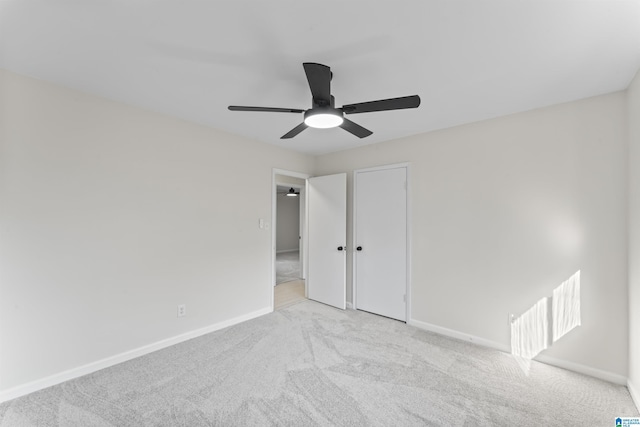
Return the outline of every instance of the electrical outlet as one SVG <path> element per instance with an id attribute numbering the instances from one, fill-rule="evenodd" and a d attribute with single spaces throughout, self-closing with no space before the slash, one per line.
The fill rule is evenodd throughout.
<path id="1" fill-rule="evenodd" d="M 186 316 L 186 306 L 185 304 L 181 304 L 177 306 L 177 315 L 178 317 L 182 317 Z"/>

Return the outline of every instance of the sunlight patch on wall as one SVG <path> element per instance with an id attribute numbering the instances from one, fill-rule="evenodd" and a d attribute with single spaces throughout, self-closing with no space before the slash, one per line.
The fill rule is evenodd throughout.
<path id="1" fill-rule="evenodd" d="M 580 271 L 578 271 L 554 290 L 551 298 L 544 297 L 532 307 L 520 316 L 511 322 L 511 352 L 525 373 L 528 374 L 531 359 L 550 346 L 573 329 L 581 324 L 580 303 Z"/>
<path id="2" fill-rule="evenodd" d="M 573 276 L 563 283 L 553 291 L 552 303 L 553 325 L 553 342 L 555 342 L 567 333 L 581 324 L 580 295 L 580 270 L 573 275 Z"/>
<path id="3" fill-rule="evenodd" d="M 548 298 L 543 298 L 523 314 L 512 322 L 511 327 L 511 340 L 512 354 L 521 357 L 528 359 L 532 359 L 543 350 L 548 348 L 548 332 L 549 328 L 548 313 Z"/>

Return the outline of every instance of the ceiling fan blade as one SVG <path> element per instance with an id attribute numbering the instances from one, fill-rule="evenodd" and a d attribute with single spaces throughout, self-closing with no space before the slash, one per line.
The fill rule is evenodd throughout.
<path id="1" fill-rule="evenodd" d="M 347 131 L 360 138 L 364 138 L 372 134 L 373 132 L 345 118 L 343 122 L 340 126 L 343 129 Z"/>
<path id="2" fill-rule="evenodd" d="M 303 63 L 303 65 L 307 78 L 314 102 L 315 103 L 321 106 L 327 106 L 331 105 L 331 95 L 330 90 L 331 72 L 328 66 L 316 63 Z"/>
<path id="3" fill-rule="evenodd" d="M 282 139 L 289 139 L 294 137 L 309 127 L 303 122 L 297 126 L 287 133 L 280 138 Z"/>
<path id="4" fill-rule="evenodd" d="M 414 108 L 418 107 L 420 104 L 420 98 L 417 94 L 416 95 L 410 96 L 381 100 L 345 105 L 342 108 L 343 112 L 347 114 L 363 113 L 370 112 L 393 110 L 401 109 Z"/>
<path id="5" fill-rule="evenodd" d="M 303 113 L 305 110 L 298 109 L 282 108 L 263 107 L 243 106 L 229 106 L 228 109 L 232 111 L 240 111 L 263 112 L 275 112 L 296 113 Z"/>

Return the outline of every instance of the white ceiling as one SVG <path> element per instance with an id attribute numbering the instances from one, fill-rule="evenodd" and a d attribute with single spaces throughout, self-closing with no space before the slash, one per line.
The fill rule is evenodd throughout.
<path id="1" fill-rule="evenodd" d="M 317 154 L 350 148 L 625 89 L 640 66 L 640 0 L 534 0 L 462 1 L 440 0 L 333 1 L 235 0 L 231 1 L 127 0 L 76 1 L 62 0 L 0 0 L 0 67 L 81 90 L 303 152 Z M 230 104 L 309 109 L 311 100 L 302 62 L 318 62 L 331 66 L 334 76 L 331 89 L 338 105 L 417 94 L 423 99 L 419 109 L 351 115 L 350 119 L 375 132 L 362 140 L 340 129 L 307 129 L 291 141 L 278 138 L 301 122 L 301 114 L 281 113 L 228 112 Z"/>

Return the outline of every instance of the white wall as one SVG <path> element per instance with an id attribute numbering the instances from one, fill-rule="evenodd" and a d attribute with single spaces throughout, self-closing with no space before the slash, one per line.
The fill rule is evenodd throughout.
<path id="1" fill-rule="evenodd" d="M 627 244 L 627 176 L 626 93 L 616 93 L 393 141 L 317 157 L 316 173 L 326 174 L 407 161 L 411 163 L 412 243 L 412 316 L 414 320 L 474 336 L 505 347 L 509 345 L 508 313 L 521 314 L 580 268 L 582 272 L 582 325 L 545 352 L 549 356 L 577 366 L 604 371 L 619 380 L 626 378 L 628 361 Z M 352 236 L 350 222 L 348 240 Z"/>
<path id="2" fill-rule="evenodd" d="M 629 376 L 628 385 L 636 404 L 640 409 L 640 71 L 628 89 L 628 123 L 630 148 L 629 153 Z"/>
<path id="3" fill-rule="evenodd" d="M 0 127 L 0 392 L 14 387 L 207 326 L 271 307 L 271 231 L 258 228 L 259 217 L 271 221 L 271 181 L 273 168 L 312 172 L 313 158 L 182 121 L 7 72 L 0 71 Z M 230 175 L 243 191 L 235 194 L 225 191 Z M 187 304 L 187 317 L 176 318 L 177 304 Z"/>
<path id="4" fill-rule="evenodd" d="M 0 392 L 75 367 L 268 307 L 270 302 L 271 258 L 270 231 L 258 229 L 258 218 L 270 219 L 272 167 L 313 173 L 313 158 L 6 72 L 0 73 Z M 507 313 L 522 313 L 576 270 L 582 269 L 583 324 L 546 353 L 554 357 L 626 377 L 629 369 L 629 385 L 640 385 L 640 267 L 638 263 L 640 195 L 639 80 L 637 76 L 628 94 L 613 94 L 319 157 L 315 162 L 319 175 L 406 161 L 411 162 L 413 235 L 413 319 L 508 345 Z M 224 191 L 229 175 L 246 190 L 237 196 Z M 629 259 L 627 263 L 627 195 L 630 199 Z M 176 304 L 186 303 L 188 316 L 176 318 Z M 627 161 L 627 101 L 631 156 Z M 632 183 L 627 194 L 628 164 Z"/>
<path id="5" fill-rule="evenodd" d="M 275 179 L 277 184 L 280 184 L 289 187 L 293 186 L 297 188 L 304 187 L 306 182 L 304 179 L 291 176 L 283 175 L 279 174 L 275 174 Z"/>
<path id="6" fill-rule="evenodd" d="M 300 197 L 291 197 L 278 194 L 277 199 L 277 218 L 276 241 L 276 248 L 277 252 L 291 251 L 295 251 L 299 249 L 300 223 Z"/>

